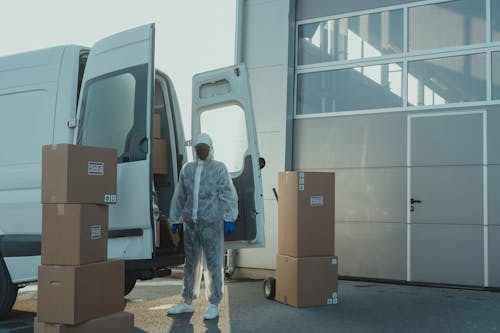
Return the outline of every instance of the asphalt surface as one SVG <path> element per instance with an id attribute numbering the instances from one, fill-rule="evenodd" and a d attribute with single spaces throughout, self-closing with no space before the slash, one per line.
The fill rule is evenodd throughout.
<path id="1" fill-rule="evenodd" d="M 135 332 L 190 332 L 231 332 L 235 333 L 266 332 L 281 333 L 288 332 L 459 332 L 500 332 L 500 294 L 493 292 L 380 284 L 349 281 L 340 281 L 339 290 L 339 305 L 298 309 L 265 299 L 262 292 L 262 281 L 226 281 L 224 301 L 220 305 L 220 318 L 210 321 L 203 320 L 203 315 L 208 305 L 203 296 L 195 302 L 196 313 L 173 316 L 166 316 L 166 311 L 180 301 L 181 282 L 180 278 L 164 278 L 139 283 L 127 298 L 126 311 L 135 314 Z M 7 320 L 0 321 L 0 333 L 16 333 L 33 332 L 32 324 L 36 306 L 36 286 L 30 286 L 20 293 L 13 311 Z"/>

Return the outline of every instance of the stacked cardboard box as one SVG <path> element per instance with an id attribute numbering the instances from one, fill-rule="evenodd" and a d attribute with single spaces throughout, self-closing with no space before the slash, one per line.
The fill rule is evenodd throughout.
<path id="1" fill-rule="evenodd" d="M 42 264 L 38 272 L 38 313 L 35 319 L 35 333 L 42 333 L 133 332 L 133 315 L 124 312 L 124 262 L 120 260 L 107 260 L 108 228 L 108 204 L 116 203 L 116 185 L 117 181 L 116 150 L 65 144 L 44 146 L 42 153 L 42 198 L 43 210 L 42 233 Z"/>
<path id="2" fill-rule="evenodd" d="M 338 274 L 338 259 L 335 255 L 334 245 L 335 235 L 334 210 L 335 202 L 335 180 L 334 173 L 307 172 L 280 172 L 279 176 L 278 247 L 278 254 L 276 264 L 276 299 L 280 302 L 298 307 L 328 305 L 337 304 Z"/>
<path id="3" fill-rule="evenodd" d="M 164 174 L 168 174 L 169 167 L 168 164 L 168 154 L 169 148 L 167 139 L 162 139 L 161 122 L 161 116 L 158 114 L 154 114 L 153 117 L 153 174 L 159 175 Z"/>

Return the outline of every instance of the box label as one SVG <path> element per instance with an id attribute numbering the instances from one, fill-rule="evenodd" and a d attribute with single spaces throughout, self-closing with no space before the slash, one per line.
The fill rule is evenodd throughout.
<path id="1" fill-rule="evenodd" d="M 304 182 L 304 178 L 299 178 L 299 184 L 304 184 L 305 180 Z"/>
<path id="2" fill-rule="evenodd" d="M 299 185 L 299 191 L 304 191 L 304 185 Z"/>
<path id="3" fill-rule="evenodd" d="M 91 240 L 93 240 L 100 239 L 102 236 L 101 226 L 99 225 L 95 225 L 91 226 Z"/>
<path id="4" fill-rule="evenodd" d="M 314 207 L 315 206 L 323 206 L 323 196 L 311 196 L 310 199 L 310 205 Z"/>
<path id="5" fill-rule="evenodd" d="M 338 259 L 334 258 L 332 259 L 331 260 L 331 264 L 333 265 L 337 265 L 337 260 Z"/>
<path id="6" fill-rule="evenodd" d="M 88 161 L 88 175 L 103 176 L 104 174 L 104 164 L 105 163 L 101 162 Z"/>
<path id="7" fill-rule="evenodd" d="M 117 196 L 113 194 L 114 195 L 110 194 L 105 194 L 104 197 L 104 202 L 107 203 L 116 203 L 117 201 Z"/>
<path id="8" fill-rule="evenodd" d="M 338 299 L 337 292 L 333 292 L 332 295 L 332 300 L 333 304 L 337 304 L 338 303 Z"/>

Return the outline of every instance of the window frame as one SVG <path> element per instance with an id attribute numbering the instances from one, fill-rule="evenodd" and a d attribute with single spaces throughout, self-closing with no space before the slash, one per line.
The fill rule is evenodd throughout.
<path id="1" fill-rule="evenodd" d="M 458 0 L 424 0 L 401 4 L 342 14 L 297 21 L 295 25 L 294 76 L 294 90 L 293 113 L 294 119 L 315 118 L 322 117 L 356 115 L 408 111 L 416 111 L 432 109 L 443 109 L 453 107 L 473 107 L 500 104 L 500 99 L 492 100 L 492 53 L 500 51 L 500 41 L 492 41 L 491 9 L 492 5 L 491 0 L 484 0 L 486 9 L 485 18 L 485 43 L 408 52 L 408 13 L 410 8 L 426 5 L 439 4 Z M 297 114 L 298 90 L 298 75 L 309 73 L 367 66 L 378 65 L 389 63 L 403 63 L 403 84 L 402 89 L 403 107 L 376 109 L 368 109 L 352 111 L 341 111 L 301 115 Z M 403 9 L 403 53 L 384 55 L 376 57 L 325 62 L 303 65 L 298 65 L 299 39 L 299 25 L 322 22 L 326 21 L 384 12 L 399 9 Z M 486 53 L 486 100 L 481 101 L 453 103 L 434 105 L 424 105 L 414 106 L 408 105 L 408 62 L 422 60 L 474 54 Z"/>
<path id="2" fill-rule="evenodd" d="M 149 131 L 147 127 L 147 107 L 145 102 L 148 98 L 147 93 L 147 79 L 148 63 L 135 66 L 129 67 L 112 72 L 99 76 L 87 81 L 81 94 L 81 114 L 79 120 L 76 141 L 77 144 L 83 144 L 84 124 L 87 110 L 86 109 L 89 89 L 94 83 L 98 82 L 125 74 L 129 74 L 133 76 L 135 80 L 134 113 L 133 117 L 134 121 L 127 135 L 127 140 L 135 127 L 142 127 L 144 130 L 144 137 L 148 137 Z M 147 160 L 148 152 L 143 153 L 137 158 L 124 158 L 128 151 L 125 144 L 123 153 L 117 157 L 117 164 L 128 163 Z M 143 119 L 140 119 L 140 114 L 137 109 L 144 105 L 144 110 Z M 116 148 L 114 147 L 105 146 L 108 148 Z M 130 149 L 128 153 L 130 156 Z M 143 99 L 140 98 L 142 95 Z"/>

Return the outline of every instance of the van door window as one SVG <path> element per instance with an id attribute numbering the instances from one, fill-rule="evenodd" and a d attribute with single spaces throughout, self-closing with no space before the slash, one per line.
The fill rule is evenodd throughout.
<path id="1" fill-rule="evenodd" d="M 237 105 L 231 105 L 223 107 L 208 110 L 201 113 L 201 131 L 209 134 L 212 138 L 214 149 L 214 158 L 225 163 L 229 172 L 239 172 L 243 169 L 244 157 L 248 147 L 245 117 L 243 109 Z"/>
<path id="2" fill-rule="evenodd" d="M 147 159 L 148 145 L 146 131 L 147 81 L 147 65 L 141 65 L 101 76 L 89 81 L 84 88 L 77 143 L 84 145 L 118 149 L 118 163 L 120 163 Z"/>

